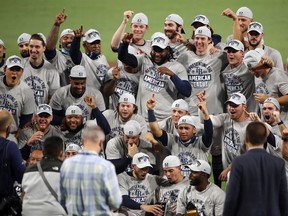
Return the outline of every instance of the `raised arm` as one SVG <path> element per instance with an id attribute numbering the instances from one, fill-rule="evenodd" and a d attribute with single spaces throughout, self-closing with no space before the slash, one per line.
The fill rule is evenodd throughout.
<path id="1" fill-rule="evenodd" d="M 105 134 L 106 135 L 108 135 L 110 133 L 111 129 L 109 124 L 107 120 L 103 114 L 102 113 L 97 106 L 96 102 L 95 97 L 86 95 L 88 96 L 85 96 L 84 100 L 87 105 L 92 108 L 92 115 L 91 117 L 96 119 L 97 123 L 101 128 Z"/>
<path id="2" fill-rule="evenodd" d="M 46 49 L 49 50 L 55 50 L 56 48 L 59 33 L 60 25 L 66 21 L 67 15 L 65 13 L 65 9 L 63 9 L 56 17 L 54 23 L 52 27 L 49 35 L 47 39 Z"/>
<path id="3" fill-rule="evenodd" d="M 138 65 L 138 61 L 136 57 L 132 54 L 128 53 L 128 47 L 131 42 L 133 35 L 134 34 L 126 33 L 123 37 L 123 42 L 120 46 L 118 52 L 118 59 L 123 62 L 123 63 L 128 65 L 133 68 L 136 68 Z"/>
<path id="4" fill-rule="evenodd" d="M 117 85 L 117 81 L 119 80 L 120 76 L 120 68 L 118 67 L 114 67 L 114 68 L 110 70 L 112 70 L 112 74 L 113 78 L 110 80 L 104 83 L 103 90 L 103 95 L 107 97 L 111 96 L 114 92 Z"/>
<path id="5" fill-rule="evenodd" d="M 83 31 L 83 27 L 81 24 L 80 28 L 75 30 L 74 32 L 75 36 L 72 42 L 70 51 L 70 55 L 72 60 L 74 64 L 79 65 L 81 62 L 82 58 L 82 54 L 80 50 L 80 45 L 81 39 L 84 35 Z"/>
<path id="6" fill-rule="evenodd" d="M 244 39 L 243 34 L 242 34 L 239 22 L 238 23 L 238 18 L 236 14 L 229 8 L 226 9 L 220 14 L 227 17 L 233 19 L 233 39 L 236 39 L 242 41 L 240 42 L 245 42 L 243 41 Z"/>
<path id="7" fill-rule="evenodd" d="M 277 109 L 277 111 L 274 111 L 273 114 L 272 114 L 275 119 L 275 121 L 277 124 L 280 132 L 283 137 L 283 130 L 286 129 L 286 125 L 284 123 L 281 119 L 280 117 L 280 113 Z"/>
<path id="8" fill-rule="evenodd" d="M 197 95 L 199 102 L 197 105 L 201 113 L 201 115 L 204 121 L 204 133 L 202 136 L 202 141 L 207 148 L 211 146 L 213 137 L 213 125 L 211 120 L 209 114 L 206 104 L 206 94 L 204 90 Z"/>
<path id="9" fill-rule="evenodd" d="M 154 94 L 152 94 L 152 96 L 147 100 L 146 105 L 148 112 L 148 116 L 149 126 L 151 131 L 153 135 L 153 136 L 157 137 L 161 137 L 163 133 L 162 129 L 160 128 L 158 123 L 155 117 L 154 112 L 154 108 L 156 104 L 156 100 Z"/>
<path id="10" fill-rule="evenodd" d="M 126 11 L 125 11 L 123 15 L 123 20 L 118 28 L 114 34 L 111 41 L 111 48 L 113 52 L 117 52 L 118 49 L 121 41 L 124 34 L 124 32 L 128 22 L 132 16 L 133 16 L 134 12 L 130 10 Z"/>

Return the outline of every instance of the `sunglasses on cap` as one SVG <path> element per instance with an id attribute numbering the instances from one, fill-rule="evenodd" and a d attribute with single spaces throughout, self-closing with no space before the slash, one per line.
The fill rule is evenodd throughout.
<path id="1" fill-rule="evenodd" d="M 165 39 L 161 37 L 157 37 L 153 39 L 153 42 L 161 43 L 165 43 Z"/>
<path id="2" fill-rule="evenodd" d="M 13 63 L 21 64 L 21 59 L 16 57 L 8 59 L 8 62 L 12 64 Z"/>
<path id="3" fill-rule="evenodd" d="M 94 37 L 100 37 L 100 34 L 98 32 L 94 31 L 92 32 L 87 35 L 89 38 Z"/>
<path id="4" fill-rule="evenodd" d="M 253 23 L 249 24 L 249 28 L 254 28 L 262 30 L 262 25 L 258 23 L 254 22 L 256 23 Z"/>
<path id="5" fill-rule="evenodd" d="M 149 161 L 149 157 L 145 156 L 142 156 L 138 158 L 138 162 L 144 162 Z"/>
<path id="6" fill-rule="evenodd" d="M 233 41 L 229 42 L 228 46 L 231 46 L 236 45 L 238 47 L 240 44 L 238 41 Z"/>
<path id="7" fill-rule="evenodd" d="M 50 111 L 51 109 L 49 105 L 43 104 L 41 105 L 39 105 L 38 108 L 40 110 L 46 111 Z"/>
<path id="8" fill-rule="evenodd" d="M 198 17 L 197 15 L 194 19 L 194 22 L 201 21 L 199 20 L 204 21 L 205 21 L 205 17 L 200 15 Z"/>

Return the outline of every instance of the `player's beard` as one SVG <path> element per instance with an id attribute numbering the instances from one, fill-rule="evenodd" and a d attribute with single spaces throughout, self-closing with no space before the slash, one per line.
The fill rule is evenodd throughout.
<path id="1" fill-rule="evenodd" d="M 83 127 L 83 123 L 82 120 L 80 125 L 79 125 L 74 129 L 72 129 L 69 127 L 67 121 L 66 124 L 67 130 L 70 132 L 76 133 L 80 131 L 80 129 L 81 131 Z"/>
<path id="2" fill-rule="evenodd" d="M 25 50 L 21 52 L 21 54 L 22 58 L 26 58 L 30 56 L 29 50 Z"/>
<path id="3" fill-rule="evenodd" d="M 168 61 L 168 54 L 167 56 L 163 56 L 160 61 L 156 62 L 155 59 L 155 54 L 153 54 L 152 52 L 150 53 L 152 61 L 158 65 L 161 65 Z"/>
<path id="4" fill-rule="evenodd" d="M 201 180 L 200 177 L 195 177 L 191 180 L 190 178 L 190 185 L 195 186 L 197 186 L 201 184 Z"/>
<path id="5" fill-rule="evenodd" d="M 261 39 L 260 41 L 252 44 L 250 41 L 248 41 L 250 46 L 255 48 L 259 47 L 257 46 L 261 43 Z"/>
<path id="6" fill-rule="evenodd" d="M 165 30 L 165 34 L 170 40 L 175 38 L 177 35 L 176 31 L 172 30 L 174 31 L 169 30 Z"/>

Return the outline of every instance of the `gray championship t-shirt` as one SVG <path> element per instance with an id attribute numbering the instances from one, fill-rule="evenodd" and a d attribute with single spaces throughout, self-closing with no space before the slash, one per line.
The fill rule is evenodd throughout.
<path id="1" fill-rule="evenodd" d="M 198 215 L 213 216 L 222 216 L 224 206 L 225 198 L 225 192 L 220 189 L 219 187 L 212 183 L 210 183 L 205 190 L 204 190 L 200 192 L 196 190 L 194 186 L 188 186 L 183 190 L 180 193 L 178 197 L 176 213 L 184 214 L 185 216 L 186 212 L 186 208 L 188 203 L 190 202 L 194 204 L 194 205 L 197 209 Z"/>
<path id="2" fill-rule="evenodd" d="M 197 104 L 199 101 L 197 98 L 197 94 L 204 90 L 206 91 L 207 100 L 206 98 L 207 107 L 210 114 L 218 114 L 223 112 L 223 105 L 225 100 L 224 85 L 220 78 L 220 71 L 224 69 L 228 64 L 226 53 L 219 51 L 213 54 L 208 53 L 202 56 L 197 56 L 194 52 L 190 51 L 182 55 L 178 58 L 178 62 L 182 63 L 186 69 L 188 75 L 188 79 L 192 87 L 192 93 L 190 97 L 186 100 L 189 105 L 189 111 L 190 115 L 198 115 L 198 109 Z"/>
<path id="3" fill-rule="evenodd" d="M 43 104 L 48 104 L 49 102 L 49 98 L 53 95 L 56 90 L 60 88 L 60 80 L 58 71 L 48 62 L 44 59 L 44 65 L 39 68 L 33 68 L 29 62 L 26 63 L 24 69 L 23 75 L 22 75 L 21 79 L 24 80 L 33 91 L 36 104 L 36 105 Z"/>
<path id="4" fill-rule="evenodd" d="M 84 100 L 85 96 L 93 96 L 100 111 L 104 111 L 105 109 L 105 105 L 103 97 L 100 91 L 94 88 L 93 88 L 86 86 L 86 88 L 85 92 L 80 98 L 76 98 L 72 95 L 70 91 L 70 86 L 72 85 L 69 85 L 62 87 L 57 90 L 52 97 L 50 101 L 50 105 L 52 109 L 65 111 L 68 107 L 72 105 L 76 105 L 80 107 L 82 109 L 82 113 L 84 118 L 84 120 L 90 120 L 91 118 L 92 108 L 86 104 Z"/>
<path id="5" fill-rule="evenodd" d="M 5 85 L 3 80 L 5 76 L 1 76 L 0 79 L 0 107 L 1 111 L 3 109 L 7 110 L 12 114 L 13 118 L 12 128 L 10 129 L 10 133 L 13 133 L 17 131 L 20 123 L 20 116 L 23 115 L 33 114 L 36 109 L 36 104 L 35 104 L 33 92 L 25 82 L 21 81 L 20 81 L 19 85 L 17 85 L 13 87 L 9 87 Z"/>
<path id="6" fill-rule="evenodd" d="M 141 73 L 140 77 L 136 103 L 138 107 L 138 113 L 144 117 L 148 121 L 146 102 L 154 93 L 155 98 L 157 102 L 154 110 L 157 120 L 161 120 L 170 116 L 170 108 L 172 104 L 178 97 L 178 92 L 175 86 L 167 74 L 161 75 L 157 70 L 158 67 L 167 67 L 182 80 L 187 80 L 187 73 L 184 67 L 180 63 L 176 62 L 167 62 L 159 66 L 153 63 L 147 55 L 137 55 L 138 67 L 141 68 Z"/>
<path id="7" fill-rule="evenodd" d="M 229 64 L 221 73 L 221 74 L 224 80 L 226 95 L 227 93 L 227 100 L 234 93 L 239 92 L 241 93 L 246 97 L 247 101 L 247 111 L 250 112 L 256 112 L 258 107 L 258 104 L 255 99 L 253 93 L 255 93 L 255 80 L 254 75 L 250 73 L 246 65 L 242 62 L 239 66 L 235 68 L 231 68 Z"/>

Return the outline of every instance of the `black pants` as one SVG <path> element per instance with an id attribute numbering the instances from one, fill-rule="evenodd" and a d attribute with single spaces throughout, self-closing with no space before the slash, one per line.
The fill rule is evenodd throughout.
<path id="1" fill-rule="evenodd" d="M 221 184 L 222 182 L 218 179 L 220 175 L 223 170 L 222 157 L 222 155 L 221 154 L 216 156 L 212 155 L 212 167 L 213 171 L 214 183 L 221 188 Z"/>

